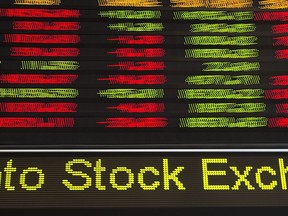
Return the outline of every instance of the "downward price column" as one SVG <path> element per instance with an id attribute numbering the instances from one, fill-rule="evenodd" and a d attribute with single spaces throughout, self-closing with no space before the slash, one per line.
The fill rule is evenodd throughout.
<path id="1" fill-rule="evenodd" d="M 268 128 L 288 128 L 288 120 L 287 116 L 288 112 L 288 105 L 287 101 L 288 97 L 288 91 L 287 87 L 288 83 L 287 67 L 288 51 L 287 47 L 288 45 L 288 1 L 281 1 L 267 0 L 265 1 L 258 1 L 258 7 L 262 10 L 255 12 L 254 17 L 254 21 L 260 24 L 266 23 L 269 41 L 271 46 L 275 47 L 275 51 L 273 48 L 271 53 L 273 64 L 269 67 L 270 71 L 269 75 L 267 78 L 267 82 L 269 86 L 269 89 L 265 90 L 265 97 L 266 101 L 273 104 L 273 112 L 276 117 L 272 117 L 268 119 Z"/>
<path id="2" fill-rule="evenodd" d="M 106 26 L 112 35 L 107 37 L 108 42 L 114 41 L 118 46 L 107 51 L 107 55 L 115 57 L 115 63 L 107 64 L 107 69 L 113 69 L 113 72 L 98 79 L 112 88 L 98 90 L 98 94 L 100 98 L 109 100 L 109 102 L 114 104 L 106 108 L 109 110 L 113 110 L 117 112 L 119 116 L 112 116 L 97 122 L 97 125 L 102 125 L 107 128 L 162 128 L 167 126 L 168 122 L 167 118 L 162 117 L 165 107 L 163 102 L 164 94 L 163 86 L 166 81 L 166 77 L 163 71 L 165 68 L 165 62 L 160 59 L 165 56 L 165 49 L 161 47 L 165 40 L 165 37 L 161 33 L 165 28 L 162 22 L 160 22 L 161 15 L 161 11 L 152 8 L 161 6 L 161 3 L 156 1 L 106 1 L 99 1 L 99 5 L 100 9 L 99 16 L 104 19 L 108 19 L 110 23 Z"/>
<path id="3" fill-rule="evenodd" d="M 8 99 L 9 102 L 1 103 L 0 110 L 10 117 L 1 118 L 0 127 L 19 128 L 57 128 L 74 127 L 74 117 L 62 117 L 76 112 L 77 104 L 70 100 L 78 96 L 78 90 L 69 87 L 79 76 L 73 72 L 79 68 L 79 62 L 70 59 L 77 57 L 80 52 L 78 48 L 67 47 L 67 44 L 76 44 L 80 41 L 80 37 L 76 35 L 67 35 L 62 33 L 69 31 L 77 31 L 80 27 L 79 22 L 60 22 L 56 21 L 50 22 L 47 20 L 56 19 L 78 18 L 80 14 L 79 10 L 54 9 L 54 8 L 47 9 L 47 3 L 43 2 L 45 9 L 41 8 L 41 1 L 35 3 L 38 7 L 33 7 L 34 3 L 16 2 L 19 5 L 23 4 L 31 6 L 31 7 L 7 9 L 2 9 L 1 16 L 17 18 L 12 23 L 13 34 L 4 34 L 4 43 L 11 44 L 10 55 L 13 60 L 19 60 L 21 69 L 17 72 L 11 72 L 1 75 L 0 82 L 8 88 L 0 88 L 1 98 Z M 62 34 L 54 34 L 54 32 L 59 32 Z M 30 17 L 28 22 L 26 17 Z"/>

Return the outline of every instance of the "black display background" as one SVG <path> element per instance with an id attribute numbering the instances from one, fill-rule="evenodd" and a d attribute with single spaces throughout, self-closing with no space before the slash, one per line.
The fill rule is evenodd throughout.
<path id="1" fill-rule="evenodd" d="M 76 71 L 60 71 L 64 73 L 77 73 L 79 77 L 75 84 L 52 87 L 74 87 L 79 89 L 80 97 L 76 99 L 41 100 L 37 99 L 21 99 L 1 98 L 1 102 L 52 102 L 74 102 L 79 104 L 78 113 L 72 114 L 68 113 L 64 116 L 60 114 L 54 114 L 32 113 L 34 117 L 48 117 L 55 116 L 68 117 L 75 116 L 75 128 L 39 129 L 1 129 L 0 148 L 6 149 L 17 148 L 131 148 L 249 148 L 287 148 L 287 129 L 266 128 L 208 129 L 195 128 L 191 129 L 178 128 L 178 118 L 190 116 L 187 110 L 187 103 L 208 102 L 204 100 L 177 100 L 177 88 L 189 88 L 184 81 L 185 77 L 193 71 L 193 75 L 200 75 L 203 68 L 202 63 L 211 61 L 184 59 L 184 48 L 191 48 L 183 45 L 183 35 L 191 35 L 188 26 L 196 20 L 172 20 L 172 11 L 183 10 L 189 10 L 189 8 L 182 9 L 169 7 L 169 1 L 163 1 L 164 7 L 148 8 L 137 8 L 121 7 L 121 9 L 146 10 L 160 10 L 162 14 L 162 19 L 144 20 L 107 19 L 97 17 L 97 12 L 105 10 L 115 10 L 115 7 L 97 7 L 97 1 L 70 1 L 62 0 L 60 6 L 40 6 L 16 5 L 9 1 L 0 1 L 1 8 L 26 8 L 79 9 L 82 17 L 73 19 L 63 19 L 63 21 L 79 21 L 82 28 L 78 31 L 55 31 L 51 32 L 43 31 L 13 31 L 12 26 L 12 21 L 20 20 L 61 21 L 61 19 L 33 18 L 13 18 L 1 17 L 0 38 L 3 42 L 3 33 L 76 34 L 81 36 L 81 43 L 72 45 L 81 49 L 80 57 L 70 58 L 56 58 L 60 60 L 79 60 L 81 67 Z M 121 71 L 109 68 L 106 65 L 125 60 L 125 58 L 114 58 L 99 52 L 99 57 L 92 55 L 89 49 L 99 50 L 104 52 L 115 49 L 119 45 L 105 40 L 108 34 L 112 36 L 145 34 L 149 35 L 160 34 L 165 36 L 165 43 L 161 45 L 145 46 L 133 45 L 127 47 L 162 47 L 168 50 L 166 58 L 159 58 L 159 61 L 165 61 L 166 67 L 164 71 L 150 71 L 146 74 L 165 74 L 168 78 L 168 82 L 164 85 L 155 86 L 155 88 L 164 88 L 165 94 L 164 99 L 129 100 L 100 99 L 97 95 L 97 89 L 105 88 L 106 83 L 92 82 L 92 77 L 113 74 L 143 74 L 135 71 Z M 125 114 L 105 111 L 105 104 L 110 103 L 114 104 L 126 102 L 157 102 L 166 104 L 166 111 L 162 114 L 135 114 L 134 117 L 167 117 L 169 125 L 166 129 L 117 129 L 96 127 L 95 121 L 100 121 L 108 117 L 132 116 L 132 114 Z M 284 49 L 285 47 L 272 47 L 272 37 L 277 37 L 284 34 L 271 35 L 271 25 L 284 22 L 268 22 L 248 20 L 246 21 L 229 21 L 224 23 L 256 23 L 257 28 L 255 32 L 242 34 L 259 36 L 258 44 L 242 48 L 254 47 L 260 50 L 260 57 L 247 61 L 259 61 L 261 65 L 260 71 L 246 72 L 242 74 L 253 74 L 262 76 L 261 85 L 252 88 L 272 89 L 268 84 L 268 77 L 287 73 L 287 60 L 274 60 L 274 49 Z M 165 27 L 164 32 L 120 32 L 107 30 L 107 24 L 119 22 L 162 22 Z M 20 60 L 23 59 L 8 56 L 10 46 L 34 46 L 34 44 L 23 44 L 1 43 L 1 73 L 17 73 L 21 67 Z M 274 116 L 287 117 L 287 114 L 275 114 L 275 107 L 272 103 L 285 103 L 285 100 L 268 100 L 258 99 L 253 102 L 264 102 L 268 105 L 266 113 L 258 113 L 254 115 L 270 117 Z M 258 9 L 258 1 L 254 1 L 254 8 L 242 8 L 241 11 L 269 11 Z M 37 47 L 70 47 L 70 45 L 49 44 L 44 45 L 36 44 Z M 1 113 L 1 116 L 21 116 L 21 113 Z M 24 59 L 50 60 L 57 60 L 55 58 L 31 58 Z M 232 114 L 236 117 L 252 116 L 250 114 Z M 251 102 L 253 100 L 237 100 L 238 103 L 245 102 Z M 200 22 L 218 23 L 221 21 L 195 21 Z M 107 88 L 118 88 L 117 85 L 107 85 Z M 29 85 L 29 87 L 45 87 L 40 85 Z M 173 53 L 177 47 L 179 56 Z M 197 8 L 197 10 L 209 10 L 206 8 Z M 55 73 L 50 71 L 43 71 L 43 73 Z M 193 116 L 203 116 L 202 114 L 193 114 Z M 36 72 L 27 70 L 22 73 Z M 128 86 L 141 88 L 146 86 Z M 25 113 L 25 116 L 31 116 L 31 113 Z M 236 72 L 227 72 L 226 74 L 234 74 Z M 230 11 L 238 11 L 234 9 L 226 9 Z M 5 83 L 0 86 L 9 87 Z M 205 116 L 213 117 L 213 113 Z M 229 114 L 221 114 L 221 116 L 229 116 Z M 236 89 L 244 86 L 235 86 Z M 144 59 L 132 59 L 140 61 Z M 120 85 L 126 88 L 128 85 Z M 276 11 L 286 11 L 284 10 L 272 10 Z M 277 66 L 277 73 L 274 72 Z M 92 39 L 97 37 L 97 41 Z"/>

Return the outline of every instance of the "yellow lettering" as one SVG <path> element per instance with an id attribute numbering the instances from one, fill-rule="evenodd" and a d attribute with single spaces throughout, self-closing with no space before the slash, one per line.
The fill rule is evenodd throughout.
<path id="1" fill-rule="evenodd" d="M 155 176 L 159 176 L 159 172 L 156 168 L 152 167 L 146 167 L 142 169 L 140 169 L 140 172 L 138 174 L 138 183 L 139 183 L 141 188 L 144 190 L 155 190 L 160 184 L 160 182 L 158 181 L 154 181 L 152 185 L 147 185 L 144 181 L 144 175 L 147 171 L 152 172 Z"/>
<path id="2" fill-rule="evenodd" d="M 212 171 L 208 170 L 208 164 L 210 163 L 214 164 L 217 163 L 226 163 L 229 161 L 226 159 L 202 159 L 202 168 L 203 180 L 204 190 L 229 190 L 229 185 L 211 185 L 210 186 L 208 177 L 211 176 L 226 176 L 226 171 L 222 170 L 214 170 Z"/>
<path id="3" fill-rule="evenodd" d="M 12 168 L 13 161 L 11 158 L 7 163 L 6 167 L 4 169 L 5 174 L 6 172 L 5 188 L 8 191 L 15 191 L 15 186 L 11 186 L 11 184 L 12 172 L 16 172 L 17 169 L 13 167 Z"/>
<path id="4" fill-rule="evenodd" d="M 282 188 L 283 190 L 287 190 L 287 187 L 286 174 L 288 170 L 288 167 L 284 167 L 284 162 L 283 158 L 279 158 L 278 160 L 280 173 L 281 181 Z"/>
<path id="5" fill-rule="evenodd" d="M 73 159 L 73 160 L 66 163 L 65 167 L 65 171 L 73 176 L 79 176 L 84 179 L 86 180 L 84 184 L 80 186 L 75 186 L 68 180 L 62 180 L 62 183 L 70 190 L 84 190 L 92 185 L 92 179 L 87 174 L 82 172 L 83 171 L 74 171 L 71 167 L 75 164 L 83 164 L 87 167 L 92 167 L 92 164 L 84 159 Z"/>
<path id="6" fill-rule="evenodd" d="M 21 175 L 20 176 L 20 183 L 22 186 L 22 188 L 27 190 L 28 191 L 34 191 L 40 188 L 41 188 L 44 183 L 44 176 L 45 176 L 42 170 L 36 167 L 29 167 L 28 169 L 24 169 Z M 38 174 L 38 183 L 36 185 L 32 186 L 27 185 L 26 180 L 26 175 L 30 172 L 34 172 Z"/>
<path id="7" fill-rule="evenodd" d="M 185 168 L 183 167 L 177 167 L 173 172 L 169 174 L 168 161 L 168 159 L 163 159 L 163 167 L 164 185 L 164 190 L 169 190 L 170 187 L 169 182 L 170 180 L 174 181 L 179 190 L 186 190 L 186 189 L 183 184 L 179 181 L 178 176 L 178 174 Z"/>
<path id="8" fill-rule="evenodd" d="M 257 169 L 257 171 L 255 175 L 256 179 L 256 182 L 262 190 L 273 190 L 277 185 L 277 181 L 273 180 L 270 184 L 266 185 L 262 182 L 261 175 L 263 172 L 267 172 L 271 174 L 273 176 L 277 175 L 276 174 L 276 171 L 270 167 L 268 166 L 264 166 L 262 167 Z"/>
<path id="9" fill-rule="evenodd" d="M 231 165 L 230 169 L 234 171 L 235 175 L 239 178 L 238 179 L 235 183 L 235 185 L 230 189 L 235 190 L 239 190 L 239 188 L 242 182 L 247 186 L 248 190 L 255 190 L 255 189 L 250 183 L 247 179 L 246 179 L 249 174 L 249 172 L 254 168 L 252 167 L 245 167 L 245 171 L 244 171 L 243 175 L 241 175 L 237 168 L 238 167 L 232 167 Z"/>
<path id="10" fill-rule="evenodd" d="M 102 167 L 101 164 L 101 159 L 100 159 L 96 161 L 96 165 L 94 169 L 96 175 L 95 180 L 95 187 L 99 190 L 106 190 L 106 186 L 102 186 L 102 172 L 105 171 L 106 171 L 106 167 Z"/>
<path id="11" fill-rule="evenodd" d="M 112 173 L 110 173 L 110 183 L 112 186 L 112 188 L 114 188 L 118 190 L 126 190 L 130 188 L 132 188 L 132 186 L 134 183 L 134 175 L 131 170 L 126 167 L 117 167 L 117 168 L 112 170 Z M 119 172 L 126 172 L 128 175 L 128 183 L 127 181 L 126 185 L 118 185 L 116 182 L 116 174 Z"/>

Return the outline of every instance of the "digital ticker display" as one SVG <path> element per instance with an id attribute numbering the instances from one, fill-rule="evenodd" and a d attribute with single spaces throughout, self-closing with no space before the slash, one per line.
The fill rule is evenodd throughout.
<path id="1" fill-rule="evenodd" d="M 137 216 L 140 209 L 165 208 L 195 209 L 202 208 L 284 207 L 288 208 L 288 159 L 286 151 L 288 142 L 288 0 L 282 0 L 0 0 L 0 209 L 58 209 L 127 209 L 136 208 L 134 212 Z"/>
<path id="2" fill-rule="evenodd" d="M 232 0 L 166 0 L 82 0 L 1 0 L 0 5 L 0 123 L 1 133 L 0 143 L 3 148 L 37 146 L 37 148 L 48 148 L 52 146 L 99 148 L 139 147 L 144 148 L 162 147 L 169 148 L 177 143 L 177 148 L 193 148 L 205 145 L 216 147 L 223 145 L 232 145 L 238 148 L 248 145 L 251 149 L 261 143 L 276 146 L 287 147 L 288 107 L 288 75 L 287 70 L 288 48 L 288 3 L 284 0 Z"/>
<path id="3" fill-rule="evenodd" d="M 288 200 L 287 196 L 288 168 L 288 162 L 287 153 L 244 153 L 181 153 L 164 153 L 160 154 L 126 153 L 109 154 L 69 153 L 61 154 L 29 153 L 5 154 L 1 153 L 0 165 L 1 183 L 0 208 L 46 208 L 50 207 L 83 208 L 89 208 L 150 207 L 242 207 L 248 206 L 269 207 L 287 207 Z"/>

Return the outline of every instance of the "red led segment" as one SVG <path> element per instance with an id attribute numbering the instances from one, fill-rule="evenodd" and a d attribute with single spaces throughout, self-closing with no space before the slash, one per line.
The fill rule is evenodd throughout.
<path id="1" fill-rule="evenodd" d="M 275 57 L 278 59 L 288 59 L 288 49 L 284 49 L 286 50 L 279 50 L 275 51 Z"/>
<path id="2" fill-rule="evenodd" d="M 142 35 L 136 36 L 129 35 L 125 36 L 119 36 L 115 38 L 109 38 L 106 40 L 114 41 L 118 41 L 119 44 L 135 44 L 133 45 L 140 44 L 150 44 L 148 45 L 157 44 L 163 44 L 165 40 L 164 36 L 158 35 L 152 35 L 146 36 Z"/>
<path id="3" fill-rule="evenodd" d="M 54 75 L 36 74 L 38 75 L 30 74 L 2 74 L 4 75 L 0 75 L 0 83 L 4 83 L 21 84 L 70 84 L 74 82 L 78 77 L 78 75 L 70 74 L 60 74 Z"/>
<path id="4" fill-rule="evenodd" d="M 282 75 L 284 76 L 273 76 L 269 78 L 272 80 L 270 84 L 273 85 L 284 85 L 282 86 L 288 85 L 288 76 L 286 75 Z"/>
<path id="5" fill-rule="evenodd" d="M 47 120 L 44 118 L 23 117 L 6 117 L 8 118 L 3 117 L 5 118 L 0 118 L 0 127 L 5 128 L 60 128 L 73 127 L 74 125 L 74 118 L 47 118 Z"/>
<path id="6" fill-rule="evenodd" d="M 265 90 L 265 99 L 288 99 L 288 89 L 273 89 L 271 90 Z"/>
<path id="7" fill-rule="evenodd" d="M 115 64 L 111 64 L 107 66 L 110 67 L 115 67 L 119 69 L 117 70 L 124 70 L 133 71 L 131 70 L 139 71 L 162 70 L 166 69 L 165 68 L 165 63 L 163 62 L 157 62 L 147 61 L 135 62 L 129 61 L 127 62 L 119 62 Z"/>
<path id="8" fill-rule="evenodd" d="M 257 21 L 288 21 L 288 12 L 258 12 L 254 13 L 254 20 Z"/>
<path id="9" fill-rule="evenodd" d="M 37 8 L 31 9 L 19 9 L 15 8 L 13 9 L 0 9 L 0 16 L 9 17 L 25 17 L 32 18 L 30 17 L 47 18 L 79 18 L 80 16 L 80 11 L 78 10 L 57 9 L 35 9 Z"/>
<path id="10" fill-rule="evenodd" d="M 284 104 L 276 104 L 276 113 L 288 113 L 288 104 L 286 103 Z"/>
<path id="11" fill-rule="evenodd" d="M 112 52 L 106 52 L 109 54 L 116 54 L 117 57 L 144 57 L 148 58 L 157 57 L 163 57 L 165 54 L 165 50 L 161 48 L 147 48 L 143 49 L 125 48 L 119 48 Z"/>
<path id="12" fill-rule="evenodd" d="M 20 102 L 14 103 L 8 102 L 6 103 L 0 103 L 0 111 L 3 112 L 36 112 L 55 113 L 56 113 L 76 112 L 77 106 L 79 106 L 75 103 L 24 103 Z"/>
<path id="13" fill-rule="evenodd" d="M 280 24 L 272 26 L 272 32 L 275 34 L 288 33 L 288 24 Z"/>
<path id="14" fill-rule="evenodd" d="M 14 31 L 15 30 L 34 30 L 41 31 L 39 30 L 56 31 L 65 31 L 78 30 L 81 28 L 80 23 L 81 22 L 48 22 L 30 21 L 15 21 L 12 23 Z"/>
<path id="15" fill-rule="evenodd" d="M 32 56 L 59 57 L 74 57 L 79 55 L 80 54 L 80 50 L 77 48 L 44 48 L 26 47 L 13 47 L 9 50 L 11 50 L 11 56 Z"/>
<path id="16" fill-rule="evenodd" d="M 277 40 L 272 44 L 275 46 L 288 46 L 288 36 L 285 36 L 281 37 L 277 37 L 272 39 Z"/>
<path id="17" fill-rule="evenodd" d="M 104 127 L 113 128 L 161 128 L 166 127 L 168 123 L 166 118 L 108 118 L 103 122 L 97 122 L 97 124 L 103 124 L 106 126 Z"/>
<path id="18" fill-rule="evenodd" d="M 164 103 L 121 103 L 117 106 L 113 107 L 106 107 L 109 109 L 113 109 L 117 110 L 121 112 L 132 113 L 147 113 L 160 112 L 164 112 L 165 107 L 164 104 Z"/>
<path id="19" fill-rule="evenodd" d="M 285 118 L 281 117 L 279 118 L 269 118 L 268 123 L 268 127 L 273 128 L 287 128 L 288 126 L 288 118 Z"/>
<path id="20" fill-rule="evenodd" d="M 76 35 L 50 35 L 32 34 L 4 34 L 4 42 L 9 43 L 55 43 L 72 44 L 79 43 L 80 41 L 80 36 Z"/>
<path id="21" fill-rule="evenodd" d="M 97 80 L 104 81 L 109 81 L 109 84 L 144 84 L 148 85 L 165 84 L 166 80 L 167 82 L 166 76 L 162 75 L 111 75 L 107 78 L 100 78 Z"/>

